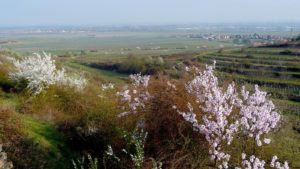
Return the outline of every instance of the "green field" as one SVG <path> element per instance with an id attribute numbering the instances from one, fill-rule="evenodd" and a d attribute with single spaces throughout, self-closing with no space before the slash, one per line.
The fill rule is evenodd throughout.
<path id="1" fill-rule="evenodd" d="M 15 41 L 11 44 L 0 44 L 0 48 L 7 48 L 24 53 L 29 53 L 33 51 L 49 51 L 53 52 L 60 51 L 69 51 L 92 50 L 96 50 L 99 54 L 108 55 L 125 55 L 133 53 L 134 54 L 144 55 L 167 54 L 190 51 L 198 51 L 204 47 L 209 48 L 219 47 L 219 45 L 228 46 L 232 46 L 232 42 L 224 42 L 211 41 L 188 38 L 187 35 L 190 33 L 174 32 L 92 32 L 88 33 L 84 33 L 47 34 L 19 35 L 19 34 L 0 38 L 1 41 Z"/>

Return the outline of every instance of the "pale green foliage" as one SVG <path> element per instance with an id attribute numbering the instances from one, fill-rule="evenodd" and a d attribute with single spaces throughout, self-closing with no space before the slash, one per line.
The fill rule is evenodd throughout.
<path id="1" fill-rule="evenodd" d="M 124 149 L 122 150 L 126 153 L 129 154 L 134 165 L 137 169 L 139 169 L 141 168 L 145 158 L 144 153 L 145 155 L 144 148 L 144 144 L 147 136 L 147 132 L 144 132 L 141 128 L 141 131 L 138 131 L 137 127 L 131 135 L 125 134 L 124 136 L 128 141 L 128 142 L 134 146 L 134 153 L 131 153 L 127 151 Z"/>
<path id="2" fill-rule="evenodd" d="M 120 158 L 116 156 L 111 146 L 109 145 L 107 150 L 105 152 L 104 157 L 112 160 L 116 160 L 118 163 L 120 160 Z"/>
<path id="3" fill-rule="evenodd" d="M 147 132 L 145 132 L 141 129 L 142 130 L 138 130 L 137 128 L 132 132 L 134 133 L 130 133 L 124 132 L 124 135 L 123 135 L 126 140 L 128 145 L 131 146 L 133 146 L 133 152 L 130 151 L 125 149 L 121 150 L 124 152 L 128 155 L 129 155 L 131 160 L 133 164 L 136 169 L 141 169 L 145 159 L 144 144 L 147 136 Z M 105 151 L 105 157 L 116 161 L 119 162 L 121 159 L 115 155 L 111 146 L 108 146 L 108 149 L 109 150 Z"/>
<path id="4" fill-rule="evenodd" d="M 98 159 L 96 158 L 92 158 L 91 155 L 88 154 L 87 156 L 87 162 L 85 157 L 83 157 L 79 160 L 76 161 L 72 160 L 72 162 L 74 169 L 98 169 Z M 87 167 L 87 168 L 85 167 L 86 165 Z"/>

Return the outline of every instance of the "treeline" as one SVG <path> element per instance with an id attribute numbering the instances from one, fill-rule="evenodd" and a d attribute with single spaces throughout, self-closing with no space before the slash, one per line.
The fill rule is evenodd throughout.
<path id="1" fill-rule="evenodd" d="M 162 57 L 150 57 L 152 56 L 146 57 L 141 57 L 129 56 L 121 62 L 100 63 L 85 63 L 85 65 L 95 68 L 100 69 L 118 72 L 118 73 L 129 74 L 141 73 L 144 74 L 154 74 L 158 72 L 163 70 L 169 66 L 167 65 Z"/>

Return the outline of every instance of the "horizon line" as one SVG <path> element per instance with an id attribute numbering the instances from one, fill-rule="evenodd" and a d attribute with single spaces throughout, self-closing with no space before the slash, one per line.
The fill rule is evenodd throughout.
<path id="1" fill-rule="evenodd" d="M 190 25 L 224 25 L 231 24 L 236 26 L 237 25 L 243 25 L 254 24 L 252 25 L 259 24 L 263 25 L 270 24 L 299 24 L 300 27 L 300 21 L 244 21 L 238 22 L 240 21 L 236 21 L 228 22 L 224 21 L 222 22 L 199 22 L 179 23 L 131 23 L 121 23 L 101 24 L 38 24 L 18 25 L 1 25 L 0 23 L 0 28 L 21 28 L 40 27 L 114 27 L 121 26 L 119 27 L 126 26 L 171 26 Z"/>

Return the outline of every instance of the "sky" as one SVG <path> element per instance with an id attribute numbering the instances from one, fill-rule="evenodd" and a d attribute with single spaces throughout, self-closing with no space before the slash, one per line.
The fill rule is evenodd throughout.
<path id="1" fill-rule="evenodd" d="M 237 23 L 244 22 L 300 22 L 300 0 L 0 0 L 0 26 L 37 26 L 48 25 L 104 25 L 133 24 L 180 24 L 203 23 L 224 23 L 233 22 Z"/>

